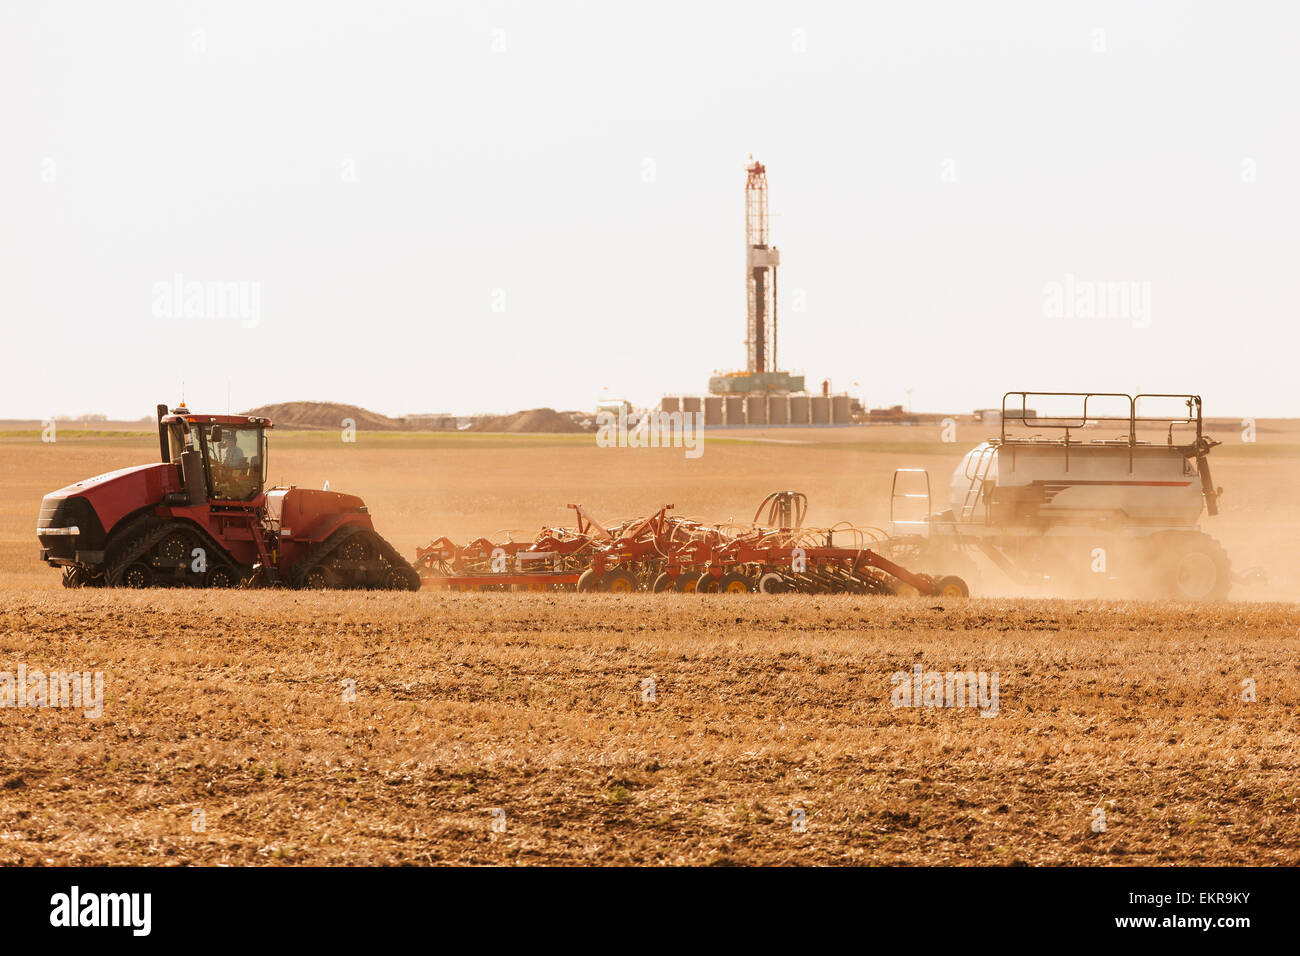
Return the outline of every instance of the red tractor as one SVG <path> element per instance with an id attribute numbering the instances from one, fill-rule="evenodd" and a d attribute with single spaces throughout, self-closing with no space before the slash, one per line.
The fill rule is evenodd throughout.
<path id="1" fill-rule="evenodd" d="M 166 404 L 157 407 L 161 463 L 135 466 L 86 479 L 45 496 L 37 525 L 41 560 L 64 569 L 64 586 L 148 587 L 153 586 L 232 587 L 248 581 L 302 588 L 378 588 L 419 590 L 421 581 L 415 569 L 374 530 L 372 519 L 360 497 L 335 492 L 291 487 L 266 489 L 268 419 L 242 416 L 192 414 L 183 404 L 169 413 Z"/>

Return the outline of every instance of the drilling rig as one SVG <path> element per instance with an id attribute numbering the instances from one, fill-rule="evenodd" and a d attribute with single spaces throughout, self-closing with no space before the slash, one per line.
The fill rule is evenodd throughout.
<path id="1" fill-rule="evenodd" d="M 777 268 L 780 262 L 780 252 L 770 241 L 768 185 L 765 166 L 751 157 L 745 187 L 746 223 L 746 251 L 745 268 L 747 297 L 746 337 L 746 368 L 744 372 L 734 372 L 712 376 L 708 390 L 715 394 L 725 394 L 803 391 L 804 378 L 780 371 L 777 364 Z"/>
<path id="2" fill-rule="evenodd" d="M 768 187 L 765 166 L 754 161 L 747 169 L 746 196 L 746 227 L 747 347 L 747 371 L 751 374 L 775 371 L 777 350 L 776 297 L 777 268 L 780 260 L 780 253 L 769 241 Z"/>

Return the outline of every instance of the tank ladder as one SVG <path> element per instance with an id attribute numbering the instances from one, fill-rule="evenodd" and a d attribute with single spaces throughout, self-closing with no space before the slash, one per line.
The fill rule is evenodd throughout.
<path id="1" fill-rule="evenodd" d="M 957 521 L 965 522 L 972 517 L 979 501 L 985 479 L 992 462 L 993 455 L 996 449 L 994 445 L 990 445 L 981 452 L 979 457 L 974 463 L 973 473 L 969 474 L 970 484 L 965 494 Z"/>

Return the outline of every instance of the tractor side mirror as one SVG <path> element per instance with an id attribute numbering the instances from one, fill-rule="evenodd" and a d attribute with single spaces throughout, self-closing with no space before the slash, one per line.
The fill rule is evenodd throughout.
<path id="1" fill-rule="evenodd" d="M 211 434 L 211 440 L 214 445 L 221 442 L 223 433 L 221 425 L 214 425 Z"/>

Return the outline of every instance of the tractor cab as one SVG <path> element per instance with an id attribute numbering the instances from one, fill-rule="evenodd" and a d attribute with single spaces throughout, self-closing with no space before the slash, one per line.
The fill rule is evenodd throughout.
<path id="1" fill-rule="evenodd" d="M 167 414 L 164 407 L 159 408 L 159 430 L 160 452 L 163 462 L 179 465 L 186 496 L 191 504 L 199 504 L 208 499 L 215 502 L 248 503 L 259 498 L 265 485 L 268 465 L 266 429 L 273 424 L 267 419 L 243 416 L 194 415 L 182 404 Z"/>

